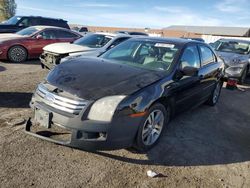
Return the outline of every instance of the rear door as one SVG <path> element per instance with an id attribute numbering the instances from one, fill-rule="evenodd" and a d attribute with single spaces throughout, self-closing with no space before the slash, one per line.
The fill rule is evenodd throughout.
<path id="1" fill-rule="evenodd" d="M 201 57 L 201 68 L 199 71 L 199 77 L 201 78 L 202 98 L 204 99 L 210 96 L 215 86 L 218 76 L 219 72 L 220 73 L 216 57 L 212 50 L 208 47 L 205 45 L 200 44 L 199 46 L 199 50 Z"/>
<path id="2" fill-rule="evenodd" d="M 56 39 L 57 37 L 58 42 L 72 42 L 79 38 L 79 36 L 72 32 L 64 30 L 59 30 L 58 28 L 56 35 Z"/>
<path id="3" fill-rule="evenodd" d="M 197 68 L 198 70 L 196 74 L 192 76 L 184 76 L 179 79 L 175 81 L 175 88 L 174 92 L 176 103 L 176 111 L 182 111 L 187 109 L 200 103 L 201 91 L 201 79 L 198 73 L 200 69 L 201 65 L 200 57 L 198 47 L 195 43 L 191 43 L 185 48 L 181 56 L 179 64 L 180 68 L 177 71 L 186 66 Z"/>

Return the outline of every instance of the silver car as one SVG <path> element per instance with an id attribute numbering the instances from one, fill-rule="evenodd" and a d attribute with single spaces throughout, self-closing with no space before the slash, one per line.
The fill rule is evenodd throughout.
<path id="1" fill-rule="evenodd" d="M 118 34 L 99 32 L 101 33 L 90 33 L 72 43 L 57 43 L 49 45 L 48 45 L 43 48 L 44 52 L 40 57 L 41 62 L 42 66 L 47 68 L 50 69 L 57 65 L 61 63 L 62 58 L 68 57 L 66 58 L 68 58 L 80 56 L 80 55 L 96 57 L 117 45 L 133 36 L 122 34 Z"/>
<path id="2" fill-rule="evenodd" d="M 234 78 L 238 79 L 239 82 L 242 83 L 244 82 L 246 77 L 249 72 L 250 64 L 250 41 L 241 40 L 233 39 L 220 39 L 211 45 L 215 50 L 219 56 L 219 57 L 223 59 L 225 63 L 225 76 L 228 78 Z"/>

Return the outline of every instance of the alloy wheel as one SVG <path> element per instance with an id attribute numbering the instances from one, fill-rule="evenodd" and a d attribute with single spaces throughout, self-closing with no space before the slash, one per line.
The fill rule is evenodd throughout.
<path id="1" fill-rule="evenodd" d="M 221 88 L 221 84 L 219 83 L 217 83 L 216 87 L 213 94 L 213 103 L 217 103 L 220 93 Z"/>
<path id="2" fill-rule="evenodd" d="M 160 110 L 155 110 L 150 113 L 143 126 L 142 135 L 142 141 L 145 145 L 149 146 L 154 144 L 158 139 L 159 138 L 163 128 L 164 124 L 164 115 L 162 111 Z"/>

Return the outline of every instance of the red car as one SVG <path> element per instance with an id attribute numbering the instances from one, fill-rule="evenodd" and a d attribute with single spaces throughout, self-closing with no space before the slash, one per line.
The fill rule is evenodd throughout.
<path id="1" fill-rule="evenodd" d="M 33 26 L 22 30 L 14 34 L 0 34 L 0 59 L 7 60 L 14 62 L 22 62 L 28 59 L 34 58 L 38 58 L 43 51 L 43 47 L 49 44 L 61 42 L 71 42 L 83 36 L 79 34 L 70 30 L 56 27 L 48 26 Z"/>

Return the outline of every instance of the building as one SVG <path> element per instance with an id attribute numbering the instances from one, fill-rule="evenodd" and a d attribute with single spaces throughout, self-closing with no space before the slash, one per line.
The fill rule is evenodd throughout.
<path id="1" fill-rule="evenodd" d="M 210 26 L 172 26 L 162 29 L 165 31 L 176 31 L 174 32 L 181 31 L 185 33 L 186 33 L 185 37 L 190 37 L 188 33 L 192 33 L 197 37 L 203 38 L 206 42 L 213 42 L 221 38 L 234 38 L 246 40 L 250 40 L 250 27 L 228 27 Z"/>

